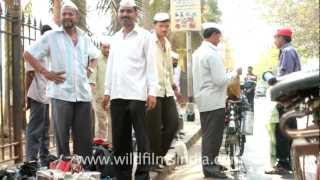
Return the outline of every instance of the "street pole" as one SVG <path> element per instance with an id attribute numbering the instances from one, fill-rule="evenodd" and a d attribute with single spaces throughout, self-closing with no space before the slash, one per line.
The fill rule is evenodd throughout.
<path id="1" fill-rule="evenodd" d="M 186 113 L 187 113 L 187 121 L 194 121 L 195 117 L 194 111 L 193 96 L 193 87 L 192 68 L 192 38 L 191 31 L 187 31 L 186 33 L 186 37 L 187 55 L 187 89 L 188 101 Z"/>

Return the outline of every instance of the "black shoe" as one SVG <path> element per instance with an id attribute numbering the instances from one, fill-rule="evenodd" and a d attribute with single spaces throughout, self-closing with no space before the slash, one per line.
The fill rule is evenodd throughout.
<path id="1" fill-rule="evenodd" d="M 135 176 L 135 180 L 150 180 L 150 178 L 149 173 L 144 173 L 142 174 L 136 174 Z"/>
<path id="2" fill-rule="evenodd" d="M 284 166 L 283 163 L 282 163 L 278 161 L 275 165 L 271 170 L 265 171 L 265 174 L 269 174 L 271 175 L 275 174 L 280 175 L 284 175 L 289 174 L 289 169 L 288 171 L 287 167 Z"/>
<path id="3" fill-rule="evenodd" d="M 215 178 L 222 179 L 226 179 L 229 177 L 223 172 L 217 171 L 215 172 L 207 173 L 205 174 L 205 178 Z"/>
<path id="4" fill-rule="evenodd" d="M 36 175 L 37 170 L 41 167 L 40 166 L 37 161 L 30 161 L 28 162 L 24 162 L 24 163 L 20 168 L 19 172 L 22 176 L 31 177 L 35 177 Z"/>
<path id="5" fill-rule="evenodd" d="M 150 171 L 157 172 L 162 172 L 164 170 L 165 166 L 158 164 L 156 165 L 151 166 Z"/>
<path id="6" fill-rule="evenodd" d="M 227 171 L 228 169 L 228 168 L 224 166 L 219 164 L 216 164 L 214 165 L 218 167 L 220 171 Z"/>

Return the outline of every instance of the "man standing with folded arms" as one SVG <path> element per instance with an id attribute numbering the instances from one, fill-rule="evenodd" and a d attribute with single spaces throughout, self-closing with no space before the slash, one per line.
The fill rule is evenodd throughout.
<path id="1" fill-rule="evenodd" d="M 64 5 L 61 10 L 62 27 L 56 30 L 53 30 L 47 33 L 37 42 L 33 45 L 24 53 L 24 57 L 37 73 L 41 73 L 45 78 L 49 80 L 47 95 L 51 99 L 52 109 L 52 116 L 53 120 L 57 146 L 57 152 L 58 156 L 62 155 L 69 156 L 70 154 L 69 144 L 70 130 L 72 131 L 73 143 L 73 153 L 84 157 L 92 155 L 91 148 L 92 139 L 91 126 L 91 91 L 88 78 L 96 64 L 97 50 L 86 34 L 76 26 L 79 20 L 79 13 L 78 9 L 73 3 L 69 2 Z M 39 60 L 48 55 L 50 61 L 51 71 L 41 65 Z"/>
<path id="2" fill-rule="evenodd" d="M 151 35 L 148 31 L 140 27 L 135 23 L 138 15 L 138 10 L 134 0 L 121 0 L 119 11 L 119 20 L 123 27 L 113 36 L 108 62 L 106 77 L 106 86 L 105 95 L 103 103 L 104 108 L 107 109 L 110 99 L 110 107 L 112 123 L 112 134 L 113 150 L 115 158 L 125 158 L 125 163 L 116 164 L 116 178 L 120 180 L 131 180 L 133 163 L 130 158 L 133 152 L 132 141 L 132 125 L 134 129 L 137 142 L 138 152 L 138 158 L 140 162 L 135 173 L 135 180 L 146 180 L 150 179 L 149 174 L 149 166 L 148 157 L 150 157 L 150 144 L 146 130 L 145 121 L 145 117 L 146 109 L 151 111 L 156 105 L 156 91 L 157 81 L 154 61 L 151 57 L 149 48 Z"/>

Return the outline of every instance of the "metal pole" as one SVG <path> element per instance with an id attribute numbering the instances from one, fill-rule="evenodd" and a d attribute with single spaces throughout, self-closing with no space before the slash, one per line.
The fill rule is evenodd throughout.
<path id="1" fill-rule="evenodd" d="M 12 31 L 12 65 L 13 95 L 13 116 L 12 114 L 13 119 L 14 141 L 17 142 L 14 149 L 14 154 L 16 158 L 14 162 L 21 162 L 23 159 L 22 129 L 23 127 L 23 111 L 24 95 L 22 89 L 23 82 L 22 75 L 22 62 L 23 64 L 21 53 L 21 8 L 20 1 L 15 1 L 13 8 Z"/>
<path id="2" fill-rule="evenodd" d="M 193 90 L 192 85 L 192 40 L 191 33 L 189 30 L 186 35 L 186 39 L 187 53 L 187 86 L 188 88 L 187 93 L 189 100 L 189 102 L 192 102 L 192 94 Z"/>
<path id="3" fill-rule="evenodd" d="M 195 117 L 194 113 L 193 96 L 193 89 L 192 66 L 192 40 L 191 31 L 187 31 L 186 36 L 187 54 L 187 93 L 189 101 L 188 102 L 187 109 L 186 114 L 187 112 L 187 121 L 194 121 Z"/>

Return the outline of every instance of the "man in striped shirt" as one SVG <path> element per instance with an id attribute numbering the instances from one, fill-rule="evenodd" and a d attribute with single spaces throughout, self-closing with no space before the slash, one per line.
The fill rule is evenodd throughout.
<path id="1" fill-rule="evenodd" d="M 24 53 L 24 57 L 29 64 L 34 68 L 36 72 L 40 73 L 49 81 L 47 95 L 51 99 L 52 107 L 52 115 L 56 137 L 57 147 L 57 152 L 58 156 L 63 155 L 67 156 L 70 155 L 69 143 L 70 131 L 72 129 L 73 145 L 73 153 L 78 155 L 85 156 L 91 155 L 91 144 L 92 138 L 91 125 L 91 91 L 88 78 L 96 64 L 96 60 L 98 52 L 86 34 L 76 26 L 79 20 L 79 13 L 77 7 L 70 2 L 64 5 L 61 10 L 62 24 L 62 28 L 47 33 Z M 40 58 L 47 56 L 52 60 L 49 62 L 51 69 L 49 70 L 40 64 Z"/>

